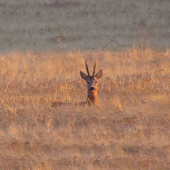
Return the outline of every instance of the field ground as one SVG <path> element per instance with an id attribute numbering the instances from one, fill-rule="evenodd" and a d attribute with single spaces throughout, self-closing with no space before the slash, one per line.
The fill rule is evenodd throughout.
<path id="1" fill-rule="evenodd" d="M 25 54 L 19 53 L 11 53 L 0 58 L 0 77 L 1 81 L 0 90 L 0 169 L 61 169 L 81 169 L 85 170 L 100 169 L 132 170 L 141 169 L 151 170 L 160 169 L 170 169 L 170 117 L 169 113 L 170 109 L 170 51 L 159 52 L 151 49 L 141 50 L 134 48 L 120 52 L 108 51 L 94 51 L 84 52 L 78 51 L 58 54 L 56 53 L 46 53 L 42 54 L 30 53 Z M 75 106 L 74 103 L 86 100 L 86 83 L 80 78 L 79 71 L 85 71 L 84 61 L 88 59 L 89 66 L 94 57 L 97 62 L 97 70 L 104 68 L 104 74 L 99 83 L 99 105 L 96 107 L 87 107 Z M 69 106 L 51 107 L 51 102 L 70 102 Z"/>
<path id="2" fill-rule="evenodd" d="M 141 47 L 150 47 L 162 50 L 170 49 L 170 1 L 168 0 L 104 0 L 73 0 L 13 0 L 14 1 L 6 0 L 1 0 L 0 5 L 0 21 L 1 25 L 0 32 L 0 51 L 4 53 L 15 51 L 27 52 L 29 50 L 36 52 L 59 51 L 82 50 L 80 51 L 91 50 L 121 50 L 125 48 L 132 48 L 133 45 Z"/>

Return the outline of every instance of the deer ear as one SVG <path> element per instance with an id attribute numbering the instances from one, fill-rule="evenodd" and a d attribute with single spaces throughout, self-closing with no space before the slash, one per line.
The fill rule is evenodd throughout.
<path id="1" fill-rule="evenodd" d="M 102 69 L 94 76 L 98 79 L 102 77 L 101 76 L 103 75 L 103 69 Z"/>
<path id="2" fill-rule="evenodd" d="M 80 71 L 80 75 L 82 79 L 87 80 L 87 76 L 88 77 L 84 72 Z"/>

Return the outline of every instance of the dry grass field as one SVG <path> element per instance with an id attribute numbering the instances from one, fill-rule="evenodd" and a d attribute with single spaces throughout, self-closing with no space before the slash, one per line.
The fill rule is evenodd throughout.
<path id="1" fill-rule="evenodd" d="M 92 0 L 36 0 L 0 0 L 0 7 L 0 134 L 0 170 L 107 170 L 170 170 L 170 63 L 170 4 L 169 0 Z M 85 72 L 85 62 L 87 58 L 92 73 L 92 62 L 95 58 L 97 65 L 97 71 L 103 68 L 104 74 L 99 81 L 98 94 L 99 102 L 96 107 L 74 105 L 87 99 L 86 82 L 80 78 L 80 70 Z M 62 102 L 70 104 L 62 106 L 53 106 L 52 102 Z"/>
<path id="2" fill-rule="evenodd" d="M 72 169 L 94 170 L 101 169 L 131 170 L 142 169 L 150 170 L 161 169 L 170 169 L 170 114 L 170 51 L 160 52 L 155 50 L 147 49 L 142 51 L 134 47 L 133 49 L 118 52 L 108 51 L 82 52 L 78 51 L 73 53 L 69 52 L 60 54 L 54 53 L 35 54 L 31 53 L 24 54 L 18 53 L 11 53 L 0 58 L 0 77 L 1 81 L 0 90 L 0 151 L 0 169 Z M 99 83 L 99 103 L 97 107 L 89 107 L 75 106 L 74 103 L 81 102 L 86 100 L 86 83 L 80 78 L 79 71 L 85 71 L 84 60 L 96 58 L 97 64 L 97 70 L 104 68 L 104 74 Z M 67 106 L 51 107 L 51 102 L 69 102 L 71 105 Z"/>

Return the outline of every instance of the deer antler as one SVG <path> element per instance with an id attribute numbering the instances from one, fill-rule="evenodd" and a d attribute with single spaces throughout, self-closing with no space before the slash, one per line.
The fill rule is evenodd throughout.
<path id="1" fill-rule="evenodd" d="M 95 74 L 96 62 L 94 58 L 94 67 L 92 68 L 94 68 L 93 72 L 93 76 L 95 76 Z"/>
<path id="2" fill-rule="evenodd" d="M 85 63 L 88 76 L 90 76 L 90 74 L 88 68 L 87 61 L 86 59 Z"/>

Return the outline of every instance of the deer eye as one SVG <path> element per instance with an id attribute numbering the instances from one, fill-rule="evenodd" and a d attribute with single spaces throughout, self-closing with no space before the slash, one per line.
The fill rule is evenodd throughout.
<path id="1" fill-rule="evenodd" d="M 86 83 L 89 84 L 89 82 Z"/>

